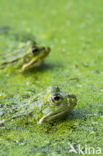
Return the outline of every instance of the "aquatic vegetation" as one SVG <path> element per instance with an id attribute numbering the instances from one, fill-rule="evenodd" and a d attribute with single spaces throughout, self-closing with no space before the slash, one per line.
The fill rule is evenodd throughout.
<path id="1" fill-rule="evenodd" d="M 48 0 L 40 1 L 33 1 L 18 0 L 6 2 L 1 0 L 0 5 L 0 27 L 4 26 L 8 26 L 12 29 L 13 27 L 13 34 L 18 34 L 18 32 L 24 32 L 27 34 L 31 34 L 36 37 L 36 41 L 47 46 L 47 47 L 51 47 L 52 51 L 43 65 L 34 70 L 32 69 L 24 73 L 16 72 L 10 65 L 7 70 L 0 70 L 0 105 L 14 103 L 21 104 L 21 102 L 33 97 L 34 96 L 39 93 L 48 86 L 57 85 L 68 93 L 75 94 L 78 100 L 78 105 L 74 110 L 68 113 L 65 119 L 49 124 L 43 125 L 45 126 L 38 125 L 34 122 L 24 124 L 22 120 L 8 122 L 0 127 L 0 154 L 3 155 L 35 155 L 59 155 L 68 155 L 71 148 L 70 143 L 78 152 L 78 144 L 84 151 L 86 146 L 95 148 L 99 147 L 103 150 L 103 108 L 102 104 L 103 100 L 103 93 L 102 82 L 103 74 L 102 70 L 103 54 L 103 45 L 102 41 L 103 35 L 102 8 L 103 4 L 102 0 L 98 2 L 95 0 L 87 3 L 82 0 L 76 1 L 72 0 L 56 1 L 46 1 Z M 5 47 L 17 45 L 23 40 L 18 37 L 17 39 L 11 35 L 4 35 L 1 32 L 0 37 L 0 47 Z M 4 54 L 5 50 L 0 50 L 0 55 Z"/>

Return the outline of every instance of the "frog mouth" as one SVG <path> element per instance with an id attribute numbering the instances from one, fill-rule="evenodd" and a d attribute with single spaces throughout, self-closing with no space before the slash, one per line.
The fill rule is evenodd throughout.
<path id="1" fill-rule="evenodd" d="M 59 116 L 61 116 L 67 112 L 69 110 L 63 110 L 65 111 L 61 111 L 53 113 L 51 112 L 41 118 L 38 122 L 38 124 L 41 124 L 45 122 L 49 122 L 49 121 L 54 119 Z"/>

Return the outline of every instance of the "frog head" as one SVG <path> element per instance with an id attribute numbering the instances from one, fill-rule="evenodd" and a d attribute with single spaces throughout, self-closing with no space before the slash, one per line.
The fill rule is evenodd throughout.
<path id="1" fill-rule="evenodd" d="M 36 44 L 32 42 L 33 43 L 29 43 L 32 45 L 29 45 L 28 52 L 23 58 L 23 65 L 21 71 L 24 71 L 33 67 L 37 66 L 41 65 L 40 64 L 50 52 L 50 48 L 48 47 L 44 47 L 46 46 L 40 47 L 36 45 Z"/>
<path id="2" fill-rule="evenodd" d="M 42 116 L 39 121 L 38 123 L 40 124 L 46 122 L 50 121 L 59 117 L 60 116 L 64 115 L 69 110 L 73 109 L 76 104 L 77 104 L 77 100 L 75 95 L 71 95 L 66 93 L 62 91 L 61 90 L 59 87 L 55 86 L 50 86 L 47 90 L 46 94 L 43 97 L 43 102 L 44 104 L 42 106 Z"/>

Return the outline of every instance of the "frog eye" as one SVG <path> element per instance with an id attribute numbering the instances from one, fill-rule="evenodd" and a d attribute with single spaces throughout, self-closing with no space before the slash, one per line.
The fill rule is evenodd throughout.
<path id="1" fill-rule="evenodd" d="M 55 94 L 53 95 L 52 95 L 51 99 L 54 104 L 58 105 L 60 103 L 61 99 L 62 98 L 60 94 Z"/>
<path id="2" fill-rule="evenodd" d="M 32 47 L 32 53 L 33 55 L 37 55 L 39 51 L 39 49 L 35 47 Z"/>

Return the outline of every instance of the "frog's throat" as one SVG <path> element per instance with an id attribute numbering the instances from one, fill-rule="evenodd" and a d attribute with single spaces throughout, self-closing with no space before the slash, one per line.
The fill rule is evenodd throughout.
<path id="1" fill-rule="evenodd" d="M 69 110 L 67 109 L 59 112 L 51 113 L 53 112 L 51 112 L 41 118 L 38 122 L 38 124 L 42 124 L 44 122 L 49 121 L 56 118 L 56 117 L 60 116 L 64 114 Z"/>

